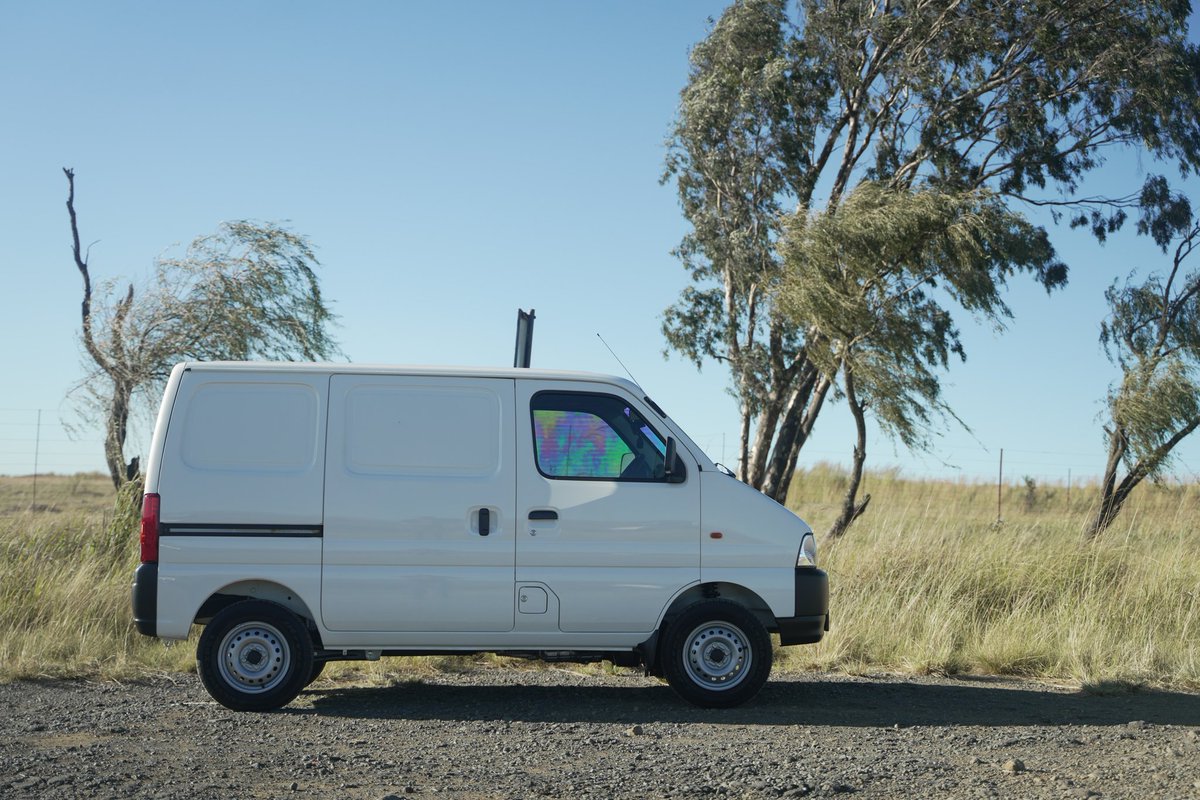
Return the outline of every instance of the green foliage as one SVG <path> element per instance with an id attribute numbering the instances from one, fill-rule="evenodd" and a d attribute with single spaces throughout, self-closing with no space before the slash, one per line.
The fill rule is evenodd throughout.
<path id="1" fill-rule="evenodd" d="M 141 313 L 157 322 L 155 340 L 166 362 L 183 359 L 214 360 L 316 360 L 328 358 L 340 352 L 327 331 L 334 318 L 322 296 L 316 272 L 319 265 L 308 239 L 276 224 L 240 221 L 222 223 L 215 234 L 195 239 L 182 258 L 158 260 L 156 285 Z"/>
<path id="2" fill-rule="evenodd" d="M 308 239 L 276 224 L 237 221 L 222 223 L 215 234 L 195 239 L 182 256 L 156 259 L 153 283 L 135 294 L 132 307 L 119 322 L 115 317 L 116 302 L 102 302 L 97 312 L 102 333 L 96 340 L 104 352 L 119 356 L 139 388 L 157 394 L 174 364 L 184 360 L 316 360 L 329 358 L 339 352 L 327 329 L 335 318 L 323 298 L 316 273 L 319 265 Z"/>
<path id="3" fill-rule="evenodd" d="M 824 397 L 811 380 L 810 349 L 826 320 L 780 314 L 774 298 L 783 274 L 777 249 L 784 211 L 798 208 L 805 217 L 836 219 L 836 210 L 865 182 L 894 192 L 933 193 L 952 203 L 978 203 L 972 213 L 992 214 L 993 235 L 985 244 L 992 273 L 973 271 L 950 276 L 962 254 L 932 227 L 897 225 L 890 230 L 902 239 L 891 252 L 927 233 L 935 241 L 918 247 L 931 267 L 921 286 L 947 290 L 946 314 L 958 309 L 1002 318 L 1006 308 L 987 288 L 1009 269 L 1032 271 L 1049 288 L 1065 282 L 1067 266 L 1026 249 L 1048 250 L 1047 232 L 1011 213 L 1018 202 L 1046 206 L 1103 239 L 1124 225 L 1131 208 L 1139 213 L 1138 230 L 1161 241 L 1186 209 L 1174 200 L 1164 178 L 1151 174 L 1141 190 L 1111 197 L 1078 197 L 1081 181 L 1116 150 L 1135 149 L 1186 174 L 1200 167 L 1200 50 L 1187 42 L 1188 5 L 1176 2 L 1040 0 L 1026 2 L 908 3 L 801 1 L 792 13 L 786 0 L 736 0 L 692 53 L 692 71 L 681 98 L 666 167 L 692 228 L 677 251 L 694 281 L 663 317 L 667 345 L 699 364 L 711 357 L 729 365 L 742 406 L 744 475 L 755 486 L 770 484 L 767 463 L 794 463 L 806 427 L 788 423 L 791 409 L 815 419 Z M 912 353 L 932 348 L 926 365 L 941 361 L 936 342 L 953 329 L 949 321 L 938 319 L 913 330 Z M 753 453 L 747 440 L 751 419 L 760 424 Z M 937 380 L 937 370 L 928 370 L 917 381 Z M 800 269 L 830 270 L 809 260 Z"/>
<path id="4" fill-rule="evenodd" d="M 1164 444 L 1179 430 L 1200 415 L 1200 389 L 1196 382 L 1196 364 L 1187 362 L 1181 355 L 1175 355 L 1138 364 L 1124 374 L 1118 386 L 1108 397 L 1111 420 L 1122 433 L 1128 445 L 1123 457 L 1128 467 L 1143 462 L 1147 464 L 1147 477 L 1158 477 L 1171 464 L 1170 453 L 1159 453 Z"/>
<path id="5" fill-rule="evenodd" d="M 779 274 L 774 245 L 782 200 L 788 191 L 789 157 L 805 145 L 794 138 L 804 127 L 795 125 L 787 47 L 785 3 L 773 1 L 750 3 L 750 13 L 725 13 L 716 24 L 710 36 L 692 50 L 692 78 L 682 93 L 676 130 L 670 144 L 663 181 L 675 177 L 684 213 L 693 226 L 676 251 L 696 285 L 685 288 L 679 302 L 665 311 L 663 330 L 669 345 L 699 366 L 709 357 L 729 363 L 741 402 L 753 405 L 761 391 L 767 352 L 761 338 L 768 320 L 754 317 L 769 285 Z"/>
<path id="6" fill-rule="evenodd" d="M 1101 339 L 1110 358 L 1122 369 L 1122 377 L 1107 397 L 1109 424 L 1105 427 L 1109 454 L 1101 495 L 1101 508 L 1089 531 L 1093 537 L 1110 524 L 1132 489 L 1143 479 L 1158 479 L 1172 463 L 1174 448 L 1200 426 L 1200 272 L 1186 272 L 1183 265 L 1200 240 L 1200 220 L 1189 219 L 1181 225 L 1177 220 L 1163 228 L 1163 236 L 1174 232 L 1178 242 L 1174 251 L 1172 267 L 1167 276 L 1151 275 L 1139 284 L 1129 281 L 1122 287 L 1114 285 L 1105 293 L 1112 312 L 1101 328 Z M 1117 475 L 1122 464 L 1127 472 L 1118 483 Z"/>
<path id="7" fill-rule="evenodd" d="M 914 191 L 866 181 L 853 189 L 836 210 L 810 215 L 800 212 L 788 218 L 781 247 L 786 271 L 780 294 L 781 309 L 798 326 L 808 330 L 808 357 L 825 373 L 853 370 L 857 392 L 867 400 L 883 428 L 911 447 L 922 445 L 931 414 L 949 411 L 942 402 L 938 369 L 947 366 L 950 356 L 966 357 L 948 305 L 953 304 L 999 323 L 1010 314 L 1002 295 L 1008 277 L 1018 271 L 1033 272 L 1049 288 L 1066 278 L 1045 233 L 1008 209 L 997 196 L 983 189 L 954 194 L 930 189 Z"/>

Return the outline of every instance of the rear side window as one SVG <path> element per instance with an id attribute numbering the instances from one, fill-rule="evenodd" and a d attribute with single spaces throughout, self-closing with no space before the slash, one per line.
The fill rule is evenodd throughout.
<path id="1" fill-rule="evenodd" d="M 665 441 L 627 401 L 613 395 L 560 392 L 541 392 L 534 396 L 531 403 L 535 456 L 539 472 L 547 478 L 629 481 L 664 481 Z"/>

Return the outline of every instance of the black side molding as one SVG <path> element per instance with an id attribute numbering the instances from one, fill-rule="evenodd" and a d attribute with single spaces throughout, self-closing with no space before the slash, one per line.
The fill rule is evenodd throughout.
<path id="1" fill-rule="evenodd" d="M 231 524 L 183 523 L 161 523 L 159 529 L 159 536 L 218 536 L 299 537 L 323 537 L 323 525 Z"/>

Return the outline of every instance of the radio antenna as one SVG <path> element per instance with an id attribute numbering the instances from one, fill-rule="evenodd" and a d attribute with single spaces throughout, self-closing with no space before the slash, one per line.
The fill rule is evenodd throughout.
<path id="1" fill-rule="evenodd" d="M 608 350 L 613 356 L 635 384 L 641 385 L 640 384 L 630 371 L 604 339 L 597 331 L 597 336 Z"/>

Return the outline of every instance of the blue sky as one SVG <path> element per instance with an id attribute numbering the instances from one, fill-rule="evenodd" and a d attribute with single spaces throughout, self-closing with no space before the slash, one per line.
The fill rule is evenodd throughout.
<path id="1" fill-rule="evenodd" d="M 645 388 L 718 460 L 733 462 L 738 419 L 725 372 L 715 363 L 699 372 L 678 357 L 662 360 L 661 315 L 687 281 L 671 251 L 686 230 L 673 187 L 660 185 L 665 140 L 687 72 L 687 53 L 725 4 L 711 0 L 666 2 L 360 3 L 7 3 L 0 32 L 0 100 L 7 122 L 0 130 L 0 375 L 0 473 L 28 474 L 33 468 L 36 409 L 42 409 L 40 470 L 64 472 L 103 468 L 99 426 L 82 424 L 72 438 L 63 426 L 78 420 L 64 394 L 83 375 L 77 342 L 81 286 L 70 256 L 62 166 L 75 167 L 81 236 L 91 247 L 93 278 L 145 278 L 155 256 L 235 218 L 284 220 L 318 246 L 324 290 L 341 318 L 337 336 L 354 362 L 511 365 L 516 309 L 536 307 L 535 366 L 621 373 L 595 334 L 601 333 Z M 868 446 L 872 466 L 898 465 L 906 474 L 990 478 L 1003 446 L 1007 476 L 1056 481 L 1100 474 L 1104 456 L 1098 417 L 1106 388 L 1115 375 L 1096 341 L 1105 287 L 1131 269 L 1166 264 L 1154 246 L 1126 231 L 1102 248 L 1083 233 L 1060 229 L 1053 238 L 1072 270 L 1070 287 L 1049 297 L 1029 280 L 1015 280 L 1009 300 L 1017 317 L 1003 334 L 963 318 L 968 360 L 947 375 L 947 398 L 972 431 L 949 427 L 930 454 L 913 456 L 876 435 Z M 842 405 L 827 408 L 801 463 L 849 460 L 853 429 Z M 1137 186 L 1154 165 L 1131 153 L 1117 155 L 1098 181 Z M 1200 472 L 1200 442 L 1183 448 L 1179 476 L 1190 479 Z"/>

